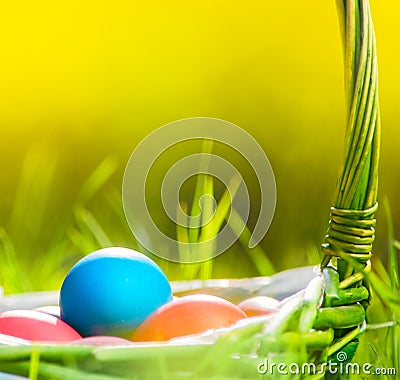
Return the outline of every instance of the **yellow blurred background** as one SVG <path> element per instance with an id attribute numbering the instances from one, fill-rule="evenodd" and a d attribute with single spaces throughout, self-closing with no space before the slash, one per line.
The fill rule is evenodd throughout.
<path id="1" fill-rule="evenodd" d="M 63 222 L 72 212 L 73 204 L 85 180 L 107 156 L 120 165 L 106 186 L 109 191 L 120 191 L 124 166 L 135 145 L 150 132 L 166 123 L 186 117 L 203 116 L 221 118 L 237 124 L 253 135 L 265 150 L 275 171 L 278 198 L 275 219 L 262 245 L 278 269 L 307 264 L 308 251 L 320 243 L 325 232 L 336 178 L 342 156 L 345 118 L 341 43 L 335 1 L 214 1 L 190 2 L 177 0 L 138 2 L 120 0 L 112 1 L 14 1 L 3 5 L 0 14 L 1 43 L 0 76 L 1 89 L 0 100 L 0 225 L 9 233 L 20 261 L 46 254 L 54 235 L 63 234 Z M 395 0 L 371 2 L 377 36 L 380 82 L 380 97 L 383 129 L 380 186 L 380 200 L 389 197 L 396 224 L 400 228 L 399 174 L 400 73 L 399 68 L 400 2 Z M 119 244 L 133 244 L 123 219 L 117 227 L 102 194 L 97 196 L 88 207 Z M 215 276 L 255 275 L 254 268 L 248 263 L 237 270 L 237 258 L 222 260 L 215 268 Z M 386 253 L 385 217 L 381 207 L 379 214 L 377 253 Z"/>

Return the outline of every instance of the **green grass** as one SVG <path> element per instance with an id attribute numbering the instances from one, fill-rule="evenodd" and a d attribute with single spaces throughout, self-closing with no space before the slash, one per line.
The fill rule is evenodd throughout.
<path id="1" fill-rule="evenodd" d="M 54 186 L 50 174 L 44 176 L 42 184 L 36 184 L 42 197 L 48 197 L 39 202 L 41 217 L 34 215 L 37 211 L 21 199 L 30 195 L 31 181 L 40 182 L 42 177 L 35 177 L 31 174 L 38 162 L 24 163 L 34 167 L 22 171 L 17 199 L 26 205 L 16 205 L 10 222 L 0 228 L 0 254 L 2 258 L 0 269 L 0 283 L 4 288 L 6 294 L 46 289 L 58 289 L 69 268 L 81 257 L 99 248 L 112 245 L 122 245 L 141 250 L 125 223 L 120 191 L 112 185 L 112 178 L 118 170 L 118 163 L 113 157 L 103 160 L 83 184 L 71 206 L 70 212 L 63 216 L 59 216 L 57 222 L 50 226 L 43 222 L 35 226 L 30 235 L 22 233 L 28 221 L 38 222 L 48 217 L 47 209 Z M 377 366 L 399 368 L 399 306 L 398 249 L 400 244 L 396 239 L 389 206 L 386 200 L 385 206 L 388 229 L 387 256 L 373 257 L 373 273 L 365 274 L 375 290 L 367 316 L 369 325 L 360 338 L 360 343 L 354 360 L 363 363 L 368 361 Z M 181 241 L 206 240 L 217 232 L 226 221 L 230 211 L 229 226 L 235 234 L 243 230 L 236 245 L 222 256 L 229 257 L 238 249 L 241 253 L 239 264 L 247 262 L 254 268 L 254 275 L 269 275 L 276 271 L 270 259 L 260 246 L 250 250 L 248 244 L 251 232 L 234 210 L 230 210 L 230 195 L 226 192 L 217 198 L 218 204 L 215 209 L 209 198 L 201 198 L 209 203 L 203 204 L 204 219 L 215 212 L 216 218 L 201 229 L 190 229 L 178 228 L 177 233 Z M 16 373 L 28 375 L 34 380 L 38 373 L 42 376 L 56 373 L 61 379 L 83 378 L 85 372 L 75 366 L 64 368 L 44 360 L 47 354 L 35 352 L 4 365 L 0 370 L 16 369 Z M 177 265 L 171 264 L 152 256 L 159 263 L 170 279 L 210 278 L 218 265 L 219 258 L 204 264 L 180 265 L 177 271 Z M 214 183 L 206 176 L 199 176 L 194 198 L 183 201 L 183 207 L 187 212 L 192 204 L 190 211 L 193 215 L 200 210 L 194 206 L 203 193 L 215 196 Z M 319 288 L 310 293 L 308 305 L 299 316 L 302 331 L 309 327 L 314 313 Z M 299 249 L 306 251 L 302 262 L 293 260 L 293 266 L 315 264 L 320 260 L 316 243 Z M 209 360 L 222 361 L 226 352 L 222 343 L 216 349 L 199 361 L 197 357 L 189 360 L 202 367 Z M 286 328 L 291 322 L 290 306 L 285 317 L 276 327 L 276 331 Z M 42 252 L 32 248 L 32 235 L 43 237 Z M 241 268 L 236 265 L 237 270 L 225 271 L 227 277 L 239 277 Z M 73 363 L 72 358 L 58 350 L 61 359 L 63 363 Z M 121 373 L 116 370 L 110 375 L 104 375 L 104 378 L 120 378 Z M 246 339 L 245 349 L 251 349 L 252 341 L 250 332 Z M 239 344 L 237 335 L 229 337 L 230 344 Z M 248 371 L 256 365 L 255 361 L 248 360 Z M 85 370 L 96 371 L 96 365 L 92 363 Z M 230 362 L 224 364 L 227 371 L 232 371 Z M 161 354 L 159 366 L 166 360 Z M 293 349 L 304 353 L 301 346 Z M 393 376 L 384 376 L 388 380 L 395 380 Z M 143 372 L 149 365 L 144 363 Z M 241 367 L 236 371 L 247 371 Z M 7 348 L 7 355 L 13 354 Z M 218 371 L 218 377 L 225 375 Z M 48 228 L 53 232 L 49 237 Z M 387 270 L 383 262 L 388 262 Z M 120 353 L 115 351 L 116 359 Z"/>
<path id="2" fill-rule="evenodd" d="M 113 245 L 105 232 L 91 212 L 87 208 L 91 199 L 102 190 L 105 183 L 116 170 L 117 164 L 113 158 L 106 158 L 96 169 L 83 185 L 70 214 L 58 216 L 57 225 L 50 225 L 44 222 L 40 223 L 37 213 L 44 214 L 39 219 L 45 218 L 46 214 L 45 210 L 50 202 L 49 195 L 52 189 L 52 182 L 48 180 L 48 176 L 33 177 L 32 172 L 38 170 L 36 161 L 24 164 L 32 167 L 21 172 L 20 184 L 13 211 L 7 229 L 0 226 L 0 255 L 5 258 L 5 265 L 0 265 L 0 281 L 6 293 L 15 293 L 34 290 L 58 288 L 69 267 L 80 257 L 97 249 L 104 246 Z M 43 199 L 39 203 L 39 209 L 27 203 L 32 199 L 31 192 L 33 184 L 40 189 L 40 195 Z M 40 252 L 33 242 L 29 238 L 43 240 Z M 34 224 L 33 231 L 26 231 L 26 224 Z"/>
<path id="3" fill-rule="evenodd" d="M 388 228 L 388 265 L 389 271 L 385 269 L 380 259 L 376 257 L 373 264 L 376 269 L 371 282 L 376 290 L 372 306 L 368 314 L 370 326 L 366 333 L 361 339 L 361 344 L 357 356 L 361 359 L 368 358 L 375 365 L 381 367 L 396 368 L 399 374 L 400 362 L 399 355 L 400 351 L 400 294 L 398 258 L 399 253 L 396 242 L 389 202 L 386 198 L 384 204 Z M 387 379 L 393 379 L 398 378 L 395 376 L 386 376 Z"/>
<path id="4" fill-rule="evenodd" d="M 22 292 L 29 290 L 48 289 L 57 289 L 65 273 L 78 258 L 98 248 L 116 244 L 115 237 L 108 233 L 109 227 L 102 216 L 90 211 L 90 199 L 97 196 L 104 202 L 103 206 L 109 209 L 115 219 L 123 217 L 122 206 L 119 192 L 112 187 L 107 189 L 107 180 L 113 173 L 108 164 L 102 163 L 101 178 L 95 179 L 101 173 L 97 169 L 84 186 L 81 192 L 82 198 L 76 201 L 71 216 L 59 224 L 57 237 L 49 246 L 49 255 L 39 259 L 34 263 L 32 271 L 28 271 L 24 258 L 14 247 L 14 242 L 4 228 L 0 229 L 0 248 L 4 263 L 0 268 L 1 282 L 7 293 Z M 400 309 L 398 272 L 396 268 L 399 244 L 395 237 L 389 206 L 386 201 L 386 212 L 388 223 L 388 259 L 390 271 L 384 265 L 385 257 L 374 257 L 373 262 L 374 272 L 365 274 L 374 289 L 372 303 L 367 313 L 368 323 L 366 331 L 360 336 L 360 343 L 354 360 L 361 363 L 368 361 L 375 366 L 391 368 L 398 368 L 399 336 L 399 321 Z M 43 353 L 34 351 L 9 363 L 1 364 L 0 370 L 11 370 L 21 374 L 29 375 L 31 379 L 51 377 L 69 379 L 86 377 L 85 370 L 97 372 L 96 361 L 80 369 L 74 365 L 64 368 L 58 365 L 59 360 L 69 365 L 76 360 L 69 357 L 68 350 Z M 226 341 L 199 361 L 197 356 L 186 360 L 199 366 L 199 372 L 208 360 L 218 360 L 233 379 L 233 372 L 248 371 L 258 364 L 249 358 L 244 367 L 233 369 L 231 362 L 224 362 Z M 273 270 L 268 257 L 260 246 L 247 252 L 247 259 L 259 269 L 259 274 L 270 274 Z M 308 305 L 299 315 L 301 330 L 308 328 L 313 317 L 318 296 L 318 286 L 314 290 L 310 289 Z M 281 319 L 274 329 L 284 331 L 293 321 L 291 312 L 300 305 L 291 304 L 282 313 L 288 316 Z M 243 339 L 244 349 L 251 349 L 253 329 L 252 333 L 243 331 L 242 339 L 235 335 L 229 338 L 230 344 L 237 345 Z M 118 369 L 120 365 L 117 360 L 110 374 L 102 373 L 103 378 L 117 379 L 124 375 L 123 369 Z M 209 276 L 214 263 L 201 272 L 202 263 L 193 271 L 184 275 L 195 277 Z M 233 211 L 233 231 L 243 228 L 243 221 Z M 250 231 L 246 226 L 239 239 L 245 248 L 249 239 Z M 227 206 L 223 204 L 219 216 L 217 225 L 220 227 L 226 216 Z M 212 186 L 206 180 L 201 183 L 207 194 L 212 194 Z M 309 260 L 315 261 L 315 247 L 310 247 Z M 88 350 L 76 348 L 71 350 L 88 356 Z M 53 363 L 46 361 L 47 354 L 59 358 Z M 142 369 L 144 375 L 150 364 L 144 360 Z M 162 354 L 157 363 L 162 367 L 162 363 L 167 359 Z M 296 351 L 304 353 L 302 347 L 292 347 Z M 216 378 L 223 377 L 225 373 L 217 371 Z M 382 376 L 388 380 L 395 380 L 395 376 Z M 184 230 L 184 237 L 189 240 L 188 230 Z M 7 349 L 7 355 L 13 355 L 13 350 Z M 137 248 L 136 242 L 132 241 L 131 247 Z M 169 276 L 168 268 L 165 264 L 163 268 Z M 24 354 L 18 348 L 14 354 Z M 115 361 L 120 353 L 115 351 Z M 172 371 L 168 365 L 165 373 Z M 288 335 L 289 341 L 296 337 Z M 133 368 L 125 368 L 127 372 Z M 228 199 L 223 196 L 220 200 Z"/>

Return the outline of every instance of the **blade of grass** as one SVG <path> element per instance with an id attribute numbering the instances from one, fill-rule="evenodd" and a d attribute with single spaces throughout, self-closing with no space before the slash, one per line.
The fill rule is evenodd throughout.
<path id="1" fill-rule="evenodd" d="M 24 240 L 29 241 L 30 237 L 34 238 L 40 235 L 41 228 L 43 227 L 44 216 L 48 199 L 50 194 L 52 181 L 55 171 L 57 159 L 55 152 L 48 151 L 42 146 L 33 146 L 27 153 L 24 160 L 18 186 L 8 227 L 8 231 L 12 237 L 19 237 L 19 242 L 21 245 Z"/>
<path id="2" fill-rule="evenodd" d="M 182 261 L 186 261 L 189 256 L 189 247 L 186 243 L 190 242 L 189 241 L 189 237 L 187 228 L 185 227 L 187 222 L 187 218 L 185 218 L 177 209 L 177 222 L 178 222 L 176 226 L 177 232 L 177 238 L 179 242 L 185 243 L 185 244 L 181 244 L 179 245 L 180 255 L 180 260 Z M 178 206 L 178 208 L 180 207 L 187 216 L 188 208 L 188 207 L 186 202 L 181 202 L 180 206 Z"/>
<path id="3" fill-rule="evenodd" d="M 90 253 L 97 249 L 98 249 L 98 246 L 95 242 L 93 238 L 87 234 L 84 235 L 75 228 L 70 228 L 67 232 L 68 236 L 71 241 L 78 249 L 81 254 L 85 255 Z"/>
<path id="4" fill-rule="evenodd" d="M 218 232 L 222 226 L 224 221 L 231 210 L 232 199 L 233 199 L 242 182 L 242 178 L 238 176 L 234 176 L 229 183 L 228 188 L 224 192 L 216 208 L 215 213 L 213 219 L 209 222 L 209 226 L 207 230 L 207 236 L 217 236 Z M 209 240 L 201 233 L 199 241 L 204 241 Z"/>
<path id="5" fill-rule="evenodd" d="M 379 257 L 373 255 L 372 260 L 374 270 L 377 274 L 383 281 L 389 285 L 390 285 L 391 281 L 390 282 L 390 277 L 382 261 Z"/>
<path id="6" fill-rule="evenodd" d="M 35 347 L 32 351 L 29 369 L 29 379 L 32 380 L 37 380 L 39 371 L 40 353 L 38 349 L 36 348 Z"/>
<path id="7" fill-rule="evenodd" d="M 193 243 L 198 241 L 200 233 L 200 227 L 202 223 L 201 218 L 202 217 L 201 213 L 200 200 L 203 194 L 205 184 L 206 174 L 198 174 L 197 179 L 193 201 L 190 215 L 192 216 L 189 226 L 189 241 Z M 203 155 L 200 164 L 199 169 L 199 173 L 206 173 L 209 166 L 209 160 L 208 155 L 211 154 L 213 146 L 213 140 L 203 139 L 202 152 L 206 155 Z M 198 219 L 193 217 L 198 216 Z"/>
<path id="8" fill-rule="evenodd" d="M 78 202 L 84 205 L 93 197 L 95 193 L 99 191 L 115 172 L 119 165 L 118 160 L 113 156 L 108 156 L 100 163 L 85 182 L 82 187 L 78 195 Z"/>
<path id="9" fill-rule="evenodd" d="M 314 243 L 310 244 L 306 247 L 306 256 L 307 260 L 306 265 L 318 265 L 321 261 L 320 251 L 318 246 Z"/>
<path id="10" fill-rule="evenodd" d="M 251 231 L 246 225 L 238 212 L 233 208 L 231 208 L 231 213 L 229 219 L 227 214 L 225 219 L 235 235 L 239 237 L 239 240 L 242 246 L 246 251 L 256 268 L 258 272 L 261 276 L 269 276 L 277 272 L 268 256 L 263 250 L 259 244 L 253 248 L 249 249 L 249 243 L 251 235 Z"/>
<path id="11" fill-rule="evenodd" d="M 198 182 L 196 190 L 200 183 L 204 186 L 199 193 L 200 194 L 199 201 L 202 207 L 202 220 L 206 223 L 201 229 L 198 237 L 198 241 L 192 241 L 190 236 L 191 230 L 189 229 L 189 243 L 204 242 L 208 242 L 211 244 L 203 244 L 201 249 L 205 250 L 205 252 L 201 253 L 200 257 L 212 257 L 216 242 L 213 239 L 218 233 L 231 208 L 231 203 L 241 183 L 241 177 L 233 177 L 230 182 L 227 188 L 223 194 L 216 208 L 214 202 L 214 183 L 212 177 L 206 175 L 201 182 Z M 204 281 L 212 276 L 212 260 L 208 260 L 200 264 L 182 264 L 183 271 L 187 274 L 195 275 L 199 267 L 201 271 L 201 277 Z"/>
<path id="12" fill-rule="evenodd" d="M 181 275 L 183 280 L 189 280 L 194 279 L 199 268 L 198 264 L 185 263 L 186 261 L 190 261 L 192 257 L 192 250 L 189 244 L 189 231 L 187 227 L 184 227 L 187 225 L 188 219 L 186 218 L 183 219 L 183 215 L 177 210 L 177 222 L 178 222 L 176 226 L 177 230 L 177 239 L 180 243 L 184 243 L 178 245 L 179 252 L 181 261 L 180 268 Z M 180 206 L 184 213 L 187 214 L 188 210 L 188 206 L 186 202 L 182 202 Z"/>
<path id="13" fill-rule="evenodd" d="M 191 217 L 189 225 L 189 241 L 192 243 L 196 243 L 200 234 L 201 218 L 201 210 L 200 203 L 201 193 L 204 186 L 204 180 L 206 176 L 205 174 L 198 174 L 196 184 L 195 190 L 195 194 L 193 200 L 191 211 Z"/>
<path id="14" fill-rule="evenodd" d="M 0 252 L 2 252 L 1 256 L 3 259 L 0 268 L 0 277 L 2 281 L 2 285 L 4 286 L 5 293 L 18 293 L 30 290 L 30 285 L 28 282 L 27 278 L 23 275 L 23 271 L 17 259 L 16 254 L 14 247 L 10 238 L 4 229 L 0 226 Z"/>
<path id="15" fill-rule="evenodd" d="M 389 202 L 387 198 L 385 198 L 384 203 L 384 207 L 387 221 L 388 231 L 388 240 L 389 260 L 388 265 L 390 273 L 390 281 L 392 289 L 396 292 L 400 294 L 400 289 L 399 272 L 398 274 L 399 266 L 398 253 L 394 245 L 395 240 L 394 231 L 393 221 Z"/>
<path id="16" fill-rule="evenodd" d="M 101 248 L 102 247 L 109 247 L 113 245 L 112 243 L 96 219 L 90 211 L 81 207 L 77 207 L 75 211 L 76 220 L 80 221 L 83 226 L 87 228 L 87 229 L 93 236 Z"/>
<path id="17" fill-rule="evenodd" d="M 212 177 L 206 175 L 205 179 L 204 184 L 203 194 L 201 198 L 202 204 L 202 220 L 206 223 L 202 228 L 202 237 L 206 241 L 208 241 L 208 244 L 202 245 L 200 249 L 207 251 L 204 255 L 202 253 L 199 257 L 207 257 L 207 253 L 210 258 L 201 264 L 200 277 L 203 281 L 211 278 L 213 265 L 212 256 L 215 250 L 215 240 L 213 239 L 215 231 L 213 231 L 211 222 L 215 212 L 214 189 L 214 182 Z M 210 221 L 207 224 L 206 221 Z"/>
<path id="18" fill-rule="evenodd" d="M 399 268 L 398 253 L 394 245 L 395 239 L 394 232 L 394 228 L 390 204 L 386 197 L 384 200 L 384 206 L 388 228 L 388 239 L 389 261 L 388 263 L 390 275 L 390 282 L 392 291 L 396 294 L 400 294 Z M 400 369 L 400 342 L 399 344 L 400 336 L 400 328 L 397 324 L 391 330 L 392 351 L 393 363 L 396 368 Z M 400 323 L 400 313 L 393 309 L 392 315 L 392 319 Z"/>
<path id="19" fill-rule="evenodd" d="M 38 290 L 59 289 L 62 283 L 66 271 L 73 262 L 72 258 L 63 254 L 63 253 L 72 251 L 72 242 L 66 238 L 64 238 L 53 243 L 46 251 L 47 255 L 41 256 L 36 259 L 34 263 L 33 270 L 35 274 L 34 278 L 31 280 L 33 289 Z M 48 260 L 50 256 L 52 260 Z M 42 280 L 46 278 L 46 282 Z"/>

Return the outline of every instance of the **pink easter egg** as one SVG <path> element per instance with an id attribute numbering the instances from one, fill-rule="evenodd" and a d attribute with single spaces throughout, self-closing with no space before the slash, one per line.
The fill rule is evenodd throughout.
<path id="1" fill-rule="evenodd" d="M 90 336 L 92 337 L 87 337 L 71 342 L 71 345 L 79 345 L 100 346 L 121 345 L 127 345 L 132 344 L 132 342 L 128 340 L 119 337 L 109 336 Z"/>
<path id="2" fill-rule="evenodd" d="M 12 311 L 7 311 L 0 314 L 0 333 L 32 341 L 61 342 L 69 342 L 82 338 L 74 329 L 60 319 L 52 315 L 33 310 L 14 310 Z"/>

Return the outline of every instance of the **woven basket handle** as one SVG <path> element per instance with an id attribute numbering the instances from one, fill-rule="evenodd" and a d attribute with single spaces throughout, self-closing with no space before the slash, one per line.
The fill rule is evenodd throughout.
<path id="1" fill-rule="evenodd" d="M 334 342 L 327 352 L 328 358 L 340 349 L 354 353 L 358 343 L 355 339 L 362 330 L 365 323 L 365 309 L 368 305 L 370 292 L 364 280 L 364 272 L 371 269 L 372 246 L 375 236 L 375 214 L 377 210 L 378 167 L 380 139 L 380 119 L 378 97 L 378 78 L 375 34 L 368 0 L 336 0 L 342 32 L 344 51 L 345 86 L 347 107 L 347 122 L 344 158 L 337 182 L 334 200 L 331 210 L 329 226 L 322 249 L 323 255 L 321 265 L 327 284 L 324 297 L 324 306 L 335 306 L 340 294 L 351 294 L 351 302 L 347 307 L 346 312 L 355 316 L 351 324 L 331 326 L 334 330 Z"/>
<path id="2" fill-rule="evenodd" d="M 380 120 L 378 98 L 378 79 L 375 34 L 368 0 L 337 0 L 343 40 L 345 61 L 345 84 L 347 107 L 347 118 L 346 143 L 343 164 L 338 178 L 328 231 L 322 249 L 324 255 L 322 261 L 322 268 L 326 267 L 333 257 L 348 255 L 359 262 L 367 263 L 370 259 L 374 238 L 375 214 L 377 207 L 378 168 L 380 137 Z M 348 265 L 339 266 L 339 276 L 341 281 L 353 274 Z"/>

